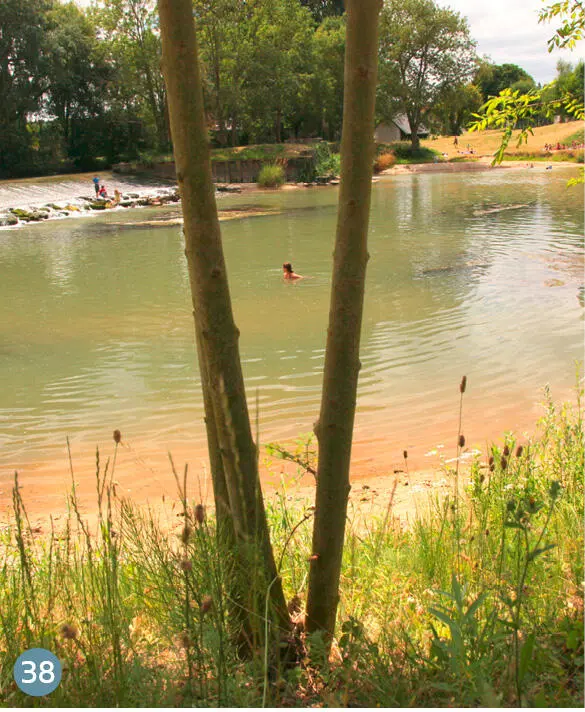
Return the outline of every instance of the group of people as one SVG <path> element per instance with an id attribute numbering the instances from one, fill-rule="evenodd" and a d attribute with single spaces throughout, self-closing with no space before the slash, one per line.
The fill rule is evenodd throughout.
<path id="1" fill-rule="evenodd" d="M 545 143 L 544 147 L 544 151 L 564 150 L 575 149 L 581 149 L 584 147 L 584 143 L 579 143 L 576 141 L 572 141 L 571 145 L 562 144 L 558 141 L 555 146 L 555 144 L 551 144 Z"/>
<path id="2" fill-rule="evenodd" d="M 100 181 L 99 177 L 95 176 L 92 180 L 93 180 L 96 198 L 105 200 L 109 199 L 106 187 L 102 182 L 100 185 Z M 114 194 L 114 198 L 111 203 L 116 206 L 120 201 L 122 196 L 120 192 L 115 188 Z"/>

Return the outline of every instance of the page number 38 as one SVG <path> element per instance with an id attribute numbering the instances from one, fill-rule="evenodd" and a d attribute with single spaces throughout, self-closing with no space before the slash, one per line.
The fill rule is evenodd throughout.
<path id="1" fill-rule="evenodd" d="M 21 654 L 14 665 L 14 679 L 20 690 L 31 696 L 41 696 L 49 694 L 55 690 L 60 683 L 62 670 L 59 659 L 51 652 L 42 648 L 32 648 Z"/>

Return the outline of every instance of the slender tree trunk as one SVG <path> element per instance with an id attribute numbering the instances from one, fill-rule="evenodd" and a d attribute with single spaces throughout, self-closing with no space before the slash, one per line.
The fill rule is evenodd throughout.
<path id="1" fill-rule="evenodd" d="M 265 598 L 269 594 L 272 604 L 270 610 L 277 628 L 291 629 L 280 578 L 277 573 L 269 536 L 258 477 L 257 450 L 252 438 L 238 347 L 239 332 L 234 323 L 214 192 L 191 0 L 158 0 L 163 52 L 163 71 L 167 87 L 170 119 L 178 181 L 182 199 L 186 251 L 204 386 L 207 426 L 215 442 L 212 458 L 220 452 L 226 490 L 215 494 L 221 504 L 227 495 L 236 544 L 237 572 L 240 590 L 246 591 L 246 607 L 257 614 L 248 618 L 253 637 L 252 648 L 263 639 L 264 624 L 262 620 Z M 211 460 L 217 474 L 220 465 Z"/>
<path id="2" fill-rule="evenodd" d="M 329 643 L 335 627 L 348 495 L 350 490 L 349 472 L 359 366 L 359 348 L 367 259 L 367 241 L 374 148 L 374 112 L 377 71 L 378 18 L 381 7 L 381 0 L 348 0 L 343 126 L 341 150 L 341 178 L 330 309 L 320 416 L 315 428 L 319 444 L 319 454 L 312 556 L 310 567 L 307 612 L 308 631 L 323 630 Z"/>

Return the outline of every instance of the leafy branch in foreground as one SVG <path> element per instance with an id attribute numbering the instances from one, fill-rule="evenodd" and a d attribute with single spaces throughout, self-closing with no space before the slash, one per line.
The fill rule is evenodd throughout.
<path id="1" fill-rule="evenodd" d="M 555 82 L 540 89 L 526 93 L 508 88 L 501 91 L 499 96 L 490 98 L 480 109 L 480 113 L 471 115 L 476 119 L 469 127 L 470 132 L 481 131 L 491 128 L 503 130 L 502 140 L 494 156 L 493 165 L 500 164 L 514 132 L 521 124 L 517 140 L 517 148 L 528 141 L 528 134 L 533 135 L 532 123 L 544 111 L 547 117 L 551 118 L 562 108 L 576 120 L 583 120 L 585 116 L 584 106 L 579 100 L 568 94 L 558 99 L 546 102 L 542 100 L 544 91 L 551 88 Z"/>
<path id="2" fill-rule="evenodd" d="M 584 36 L 585 28 L 585 4 L 580 0 L 564 0 L 547 7 L 540 11 L 539 16 L 539 23 L 546 22 L 562 15 L 568 15 L 563 19 L 563 24 L 548 41 L 548 51 L 550 52 L 557 48 L 567 48 L 571 49 L 575 47 L 577 41 L 581 40 Z"/>
<path id="3" fill-rule="evenodd" d="M 490 98 L 480 109 L 480 113 L 473 115 L 476 120 L 469 127 L 469 131 L 478 131 L 493 128 L 503 130 L 502 141 L 494 156 L 493 165 L 501 163 L 515 128 L 520 127 L 517 146 L 527 142 L 528 134 L 533 134 L 532 128 L 538 113 L 551 117 L 561 109 L 578 120 L 583 120 L 585 116 L 583 100 L 568 91 L 564 91 L 558 99 L 548 102 L 544 100 L 545 94 L 556 86 L 556 80 L 541 88 L 525 93 L 508 89 L 501 91 L 499 96 Z M 539 14 L 539 23 L 563 16 L 563 23 L 548 42 L 549 53 L 556 48 L 573 48 L 578 40 L 583 38 L 585 30 L 585 3 L 581 0 L 563 0 L 541 10 Z M 569 181 L 569 185 L 585 182 L 582 168 L 580 178 Z"/>

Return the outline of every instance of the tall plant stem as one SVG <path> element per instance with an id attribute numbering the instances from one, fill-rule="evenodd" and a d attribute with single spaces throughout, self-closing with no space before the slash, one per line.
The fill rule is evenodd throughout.
<path id="1" fill-rule="evenodd" d="M 333 273 L 321 408 L 315 431 L 319 444 L 319 457 L 313 542 L 313 554 L 310 565 L 307 610 L 307 627 L 309 631 L 323 630 L 330 641 L 335 625 L 348 496 L 350 490 L 349 473 L 358 377 L 360 368 L 359 351 L 367 259 L 367 236 L 369 217 L 374 143 L 373 139 L 375 94 L 377 74 L 378 24 L 381 0 L 347 0 L 347 11 L 343 128 L 341 150 L 341 177 Z"/>

